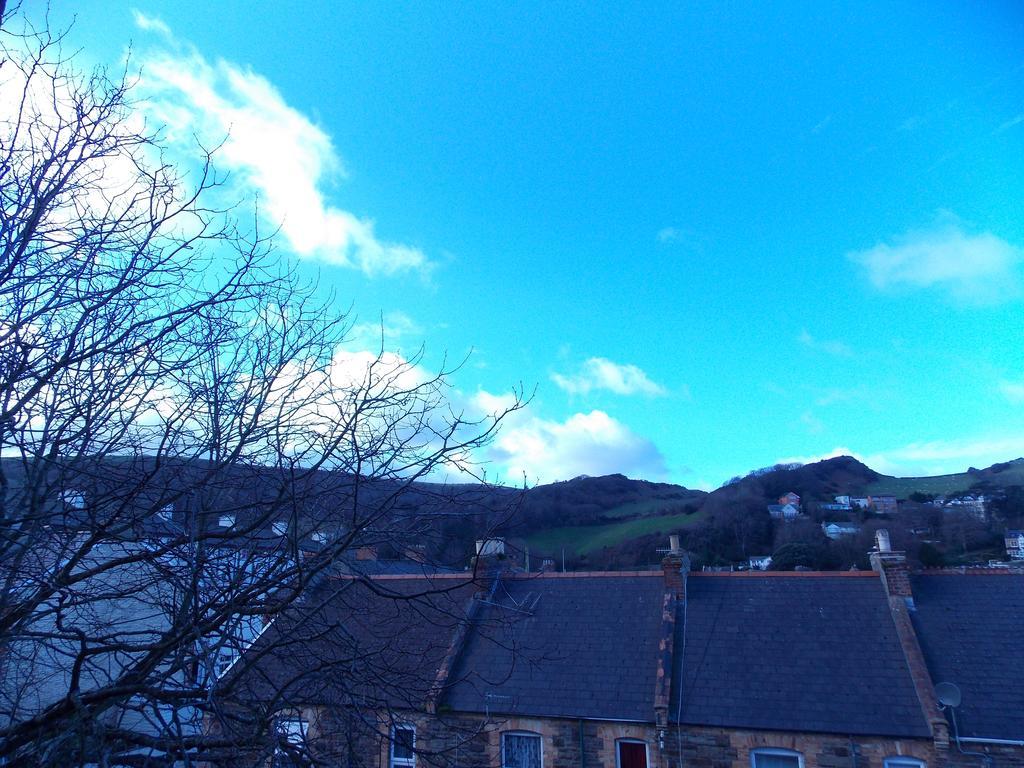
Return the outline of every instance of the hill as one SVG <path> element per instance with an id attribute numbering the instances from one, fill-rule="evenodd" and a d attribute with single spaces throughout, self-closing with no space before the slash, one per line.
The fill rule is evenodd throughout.
<path id="1" fill-rule="evenodd" d="M 571 567 L 637 567 L 657 562 L 657 551 L 672 532 L 682 534 L 686 546 L 705 564 L 741 563 L 751 554 L 771 553 L 791 539 L 814 541 L 836 561 L 827 567 L 846 567 L 869 549 L 873 528 L 886 523 L 880 519 L 864 519 L 864 532 L 859 538 L 831 545 L 823 538 L 815 508 L 837 495 L 894 495 L 905 501 L 915 494 L 948 495 L 970 492 L 996 492 L 995 515 L 1004 522 L 1015 518 L 1016 508 L 1024 505 L 1024 458 L 955 474 L 932 477 L 895 477 L 881 474 L 851 456 L 841 456 L 805 465 L 777 465 L 756 470 L 707 494 L 668 484 L 630 480 L 621 475 L 586 478 L 526 490 L 515 532 L 535 557 L 554 557 L 557 561 L 563 552 Z M 783 526 L 771 520 L 766 507 L 791 490 L 801 496 L 810 515 L 796 524 Z M 951 529 L 957 523 L 932 517 L 929 529 L 932 538 L 960 537 L 964 557 L 968 555 L 970 536 L 987 547 L 997 538 L 998 530 L 967 532 Z M 920 529 L 926 527 L 919 508 L 913 523 L 889 521 L 894 533 L 904 525 Z M 850 512 L 851 521 L 865 518 Z M 841 520 L 847 516 L 829 513 Z"/>
<path id="2" fill-rule="evenodd" d="M 908 499 L 914 492 L 932 495 L 948 495 L 970 491 L 988 491 L 1016 486 L 1024 486 L 1024 457 L 996 464 L 984 469 L 971 468 L 962 473 L 925 477 L 896 477 L 880 475 L 877 479 L 856 490 L 868 494 L 887 494 L 894 495 L 901 499 Z"/>
<path id="3" fill-rule="evenodd" d="M 853 493 L 870 484 L 877 482 L 882 476 L 859 461 L 849 456 L 842 456 L 804 465 L 777 465 L 752 472 L 746 476 L 735 480 L 709 494 L 705 506 L 706 510 L 712 514 L 734 509 L 738 507 L 746 509 L 755 506 L 761 510 L 767 503 L 773 503 L 784 494 L 791 491 L 796 493 L 804 499 L 824 499 L 838 494 Z"/>
<path id="4" fill-rule="evenodd" d="M 598 477 L 581 477 L 568 481 L 534 487 L 526 491 L 523 498 L 516 531 L 536 555 L 561 556 L 563 551 L 570 557 L 587 554 L 603 547 L 617 545 L 639 536 L 659 531 L 670 532 L 696 522 L 701 516 L 697 514 L 707 494 L 681 486 L 630 479 L 620 474 Z"/>

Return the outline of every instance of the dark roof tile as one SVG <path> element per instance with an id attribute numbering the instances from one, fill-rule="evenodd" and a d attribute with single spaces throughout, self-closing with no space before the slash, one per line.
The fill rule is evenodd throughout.
<path id="1" fill-rule="evenodd" d="M 910 736 L 929 735 L 880 581 L 874 576 L 815 575 L 811 577 L 706 575 L 692 574 L 688 580 L 685 621 L 678 621 L 671 716 L 689 724 L 717 724 L 736 727 Z"/>
<path id="2" fill-rule="evenodd" d="M 962 702 L 956 713 L 961 737 L 1020 739 L 1024 731 L 1024 575 L 1018 573 L 976 574 L 935 573 L 912 576 L 915 607 L 912 617 L 931 677 L 935 683 L 952 682 L 961 689 Z"/>

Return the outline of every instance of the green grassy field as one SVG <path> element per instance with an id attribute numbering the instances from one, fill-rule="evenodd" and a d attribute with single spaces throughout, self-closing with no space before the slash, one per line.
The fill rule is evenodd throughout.
<path id="1" fill-rule="evenodd" d="M 869 494 L 894 495 L 900 498 L 906 498 L 915 491 L 930 494 L 948 494 L 968 489 L 981 478 L 968 473 L 912 478 L 883 477 L 865 487 L 863 492 Z M 1019 463 L 1015 462 L 1007 469 L 990 477 L 997 485 L 1024 485 L 1024 462 Z"/>
<path id="2" fill-rule="evenodd" d="M 690 515 L 680 514 L 657 516 L 649 516 L 620 522 L 589 526 L 569 526 L 544 530 L 526 539 L 532 553 L 550 555 L 560 553 L 564 546 L 566 554 L 586 554 L 607 546 L 611 546 L 632 538 L 658 532 L 669 533 L 695 524 L 703 520 L 704 514 L 701 510 Z"/>
<path id="3" fill-rule="evenodd" d="M 683 506 L 686 502 L 676 499 L 650 499 L 641 501 L 631 502 L 606 510 L 600 515 L 607 518 L 620 518 L 656 515 L 663 511 L 669 511 Z"/>

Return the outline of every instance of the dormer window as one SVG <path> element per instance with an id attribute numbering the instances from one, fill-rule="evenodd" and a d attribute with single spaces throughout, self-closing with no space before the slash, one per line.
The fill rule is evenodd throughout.
<path id="1" fill-rule="evenodd" d="M 230 514 L 223 514 L 219 516 L 219 526 L 222 528 L 230 528 L 234 526 L 235 520 L 235 516 Z"/>

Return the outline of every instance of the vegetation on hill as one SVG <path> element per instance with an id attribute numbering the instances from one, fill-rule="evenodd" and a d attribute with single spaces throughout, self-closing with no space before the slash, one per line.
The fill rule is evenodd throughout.
<path id="1" fill-rule="evenodd" d="M 876 528 L 888 527 L 895 545 L 926 566 L 982 561 L 1003 556 L 1001 533 L 1008 527 L 1024 526 L 1024 460 L 1020 459 L 962 473 L 937 477 L 899 478 L 879 474 L 852 457 L 844 456 L 804 465 L 778 465 L 754 471 L 708 494 L 672 485 L 631 480 L 623 476 L 584 477 L 524 491 L 514 525 L 506 530 L 512 542 L 530 550 L 535 565 L 548 556 L 560 564 L 563 553 L 569 568 L 629 568 L 653 565 L 670 534 L 679 534 L 698 566 L 741 564 L 754 555 L 777 554 L 776 567 L 865 568 Z M 894 495 L 904 502 L 898 515 L 881 515 L 865 510 L 845 512 L 820 508 L 838 495 Z M 994 494 L 988 520 L 981 520 L 965 512 L 945 510 L 929 503 L 936 495 L 955 496 L 972 492 Z M 804 516 L 789 524 L 772 520 L 766 506 L 792 490 L 802 497 Z M 835 521 L 856 523 L 859 533 L 834 541 L 826 538 L 820 524 Z"/>
<path id="2" fill-rule="evenodd" d="M 901 499 L 908 499 L 915 493 L 937 495 L 947 495 L 1015 486 L 1024 486 L 1024 459 L 1019 458 L 1012 461 L 999 463 L 982 470 L 972 468 L 963 473 L 924 477 L 903 477 L 879 476 L 876 480 L 858 490 L 868 494 L 887 494 L 894 495 Z"/>

